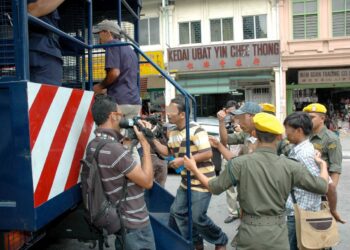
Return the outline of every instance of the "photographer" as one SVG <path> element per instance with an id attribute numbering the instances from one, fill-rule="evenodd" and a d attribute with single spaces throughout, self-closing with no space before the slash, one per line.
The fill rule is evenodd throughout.
<path id="1" fill-rule="evenodd" d="M 135 125 L 134 128 L 135 134 L 143 149 L 144 153 L 142 160 L 142 165 L 135 160 L 129 151 L 124 148 L 123 141 L 124 137 L 120 133 L 121 128 L 120 125 L 123 115 L 119 107 L 110 97 L 102 95 L 97 95 L 91 109 L 94 121 L 98 127 L 95 131 L 96 137 L 90 142 L 86 152 L 87 156 L 94 154 L 97 146 L 102 140 L 108 140 L 107 144 L 103 146 L 98 155 L 99 169 L 102 180 L 103 188 L 109 200 L 114 203 L 119 202 L 122 198 L 121 188 L 125 179 L 128 183 L 126 200 L 121 203 L 122 218 L 127 233 L 123 236 L 123 232 L 117 232 L 115 244 L 116 249 L 122 249 L 122 244 L 124 244 L 126 250 L 141 249 L 155 249 L 155 245 L 152 228 L 150 223 L 148 211 L 145 202 L 143 194 L 145 188 L 150 189 L 153 184 L 153 175 L 152 164 L 150 154 L 150 146 L 145 137 Z"/>
<path id="2" fill-rule="evenodd" d="M 133 126 L 136 125 L 140 131 L 144 134 L 147 140 L 151 140 L 154 138 L 158 139 L 163 145 L 166 145 L 166 139 L 163 130 L 163 125 L 161 119 L 161 115 L 152 113 L 148 116 L 141 116 L 143 117 L 136 116 L 131 119 L 127 119 L 125 118 L 120 121 L 120 127 L 124 129 L 128 130 L 128 136 L 131 141 L 130 147 L 132 152 L 134 152 L 133 148 L 136 147 L 137 142 L 137 137 L 133 130 Z M 164 187 L 167 176 L 167 165 L 164 159 L 152 148 L 150 153 L 153 167 L 154 176 L 154 180 L 163 187 Z M 139 121 L 142 121 L 142 126 L 140 126 Z"/>

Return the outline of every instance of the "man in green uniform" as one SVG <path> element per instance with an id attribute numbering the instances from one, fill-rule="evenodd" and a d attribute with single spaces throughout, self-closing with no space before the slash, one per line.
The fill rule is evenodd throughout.
<path id="1" fill-rule="evenodd" d="M 261 112 L 261 107 L 257 103 L 251 102 L 246 102 L 241 108 L 234 111 L 232 113 L 237 119 L 242 130 L 242 132 L 236 133 L 228 134 L 224 124 L 224 118 L 227 114 L 223 111 L 219 111 L 217 115 L 219 121 L 220 139 L 220 146 L 216 139 L 211 137 L 210 140 L 212 146 L 217 148 L 223 155 L 225 159 L 229 159 L 236 155 L 231 152 L 230 154 L 225 145 L 231 145 L 244 144 L 243 151 L 242 153 L 245 154 L 250 153 L 254 151 L 256 139 L 252 134 L 255 128 L 253 122 L 253 118 L 257 113 Z M 228 153 L 229 157 L 225 157 Z"/>
<path id="2" fill-rule="evenodd" d="M 219 194 L 233 185 L 237 186 L 242 213 L 242 222 L 239 228 L 237 236 L 237 248 L 241 250 L 254 249 L 268 249 L 285 250 L 289 249 L 287 228 L 285 218 L 285 203 L 291 190 L 295 186 L 319 194 L 326 194 L 328 185 L 328 175 L 326 162 L 318 155 L 314 158 L 320 166 L 320 177 L 313 176 L 310 172 L 299 163 L 276 154 L 276 147 L 278 140 L 280 140 L 284 130 L 282 125 L 275 116 L 265 113 L 260 113 L 254 116 L 253 121 L 256 129 L 254 133 L 258 139 L 258 144 L 254 153 L 249 154 L 235 158 L 230 160 L 225 170 L 217 177 L 211 180 L 199 172 L 196 166 L 194 159 L 185 157 L 184 161 L 185 167 L 189 170 L 214 194 Z"/>
<path id="3" fill-rule="evenodd" d="M 310 141 L 314 146 L 314 148 L 320 151 L 323 159 L 327 162 L 328 170 L 334 184 L 337 186 L 341 172 L 342 168 L 342 150 L 339 138 L 335 133 L 327 129 L 324 123 L 325 121 L 327 110 L 325 106 L 316 102 L 304 107 L 303 111 L 309 113 L 313 123 L 313 129 L 312 134 L 310 137 Z"/>
<path id="4" fill-rule="evenodd" d="M 215 148 L 222 154 L 224 158 L 223 162 L 223 166 L 226 166 L 226 161 L 241 154 L 245 154 L 253 152 L 255 148 L 256 138 L 250 135 L 254 129 L 253 120 L 254 115 L 261 112 L 261 107 L 257 103 L 251 102 L 246 102 L 240 109 L 236 110 L 235 108 L 227 109 L 220 110 L 217 114 L 219 122 L 220 142 L 214 137 L 210 137 L 211 146 Z M 225 223 L 229 223 L 233 221 L 239 217 L 237 201 L 237 193 L 234 187 L 232 187 L 226 191 L 227 203 L 228 205 L 229 215 L 224 221 Z M 231 118 L 234 122 L 233 117 L 238 120 L 239 125 L 243 131 L 232 133 L 228 133 L 225 124 L 225 120 L 228 114 L 232 116 Z M 239 152 L 230 150 L 230 146 L 235 145 L 239 145 L 243 143 L 243 147 L 239 148 Z"/>

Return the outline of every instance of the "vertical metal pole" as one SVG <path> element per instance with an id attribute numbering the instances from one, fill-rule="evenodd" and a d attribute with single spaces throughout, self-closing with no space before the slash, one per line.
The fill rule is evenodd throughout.
<path id="1" fill-rule="evenodd" d="M 80 56 L 81 60 L 80 61 L 81 69 L 82 85 L 82 89 L 88 89 L 87 87 L 88 85 L 86 79 L 87 75 L 86 74 L 86 63 L 85 48 L 84 51 L 83 55 Z M 85 22 L 84 22 L 81 36 L 85 38 L 85 35 L 86 35 L 85 30 Z M 85 39 L 84 38 L 84 43 L 85 41 Z M 85 21 L 85 18 L 84 19 Z"/>
<path id="2" fill-rule="evenodd" d="M 140 15 L 140 9 L 138 6 L 137 11 L 138 18 L 134 21 L 134 39 L 137 44 L 139 44 L 139 25 L 140 17 L 139 19 Z M 141 92 L 140 83 L 140 72 L 138 69 L 137 80 L 137 84 L 139 91 L 140 92 Z M 140 55 L 141 54 L 137 53 L 138 60 L 140 63 Z M 141 104 L 142 106 L 142 103 Z"/>
<path id="3" fill-rule="evenodd" d="M 88 45 L 91 46 L 92 46 L 92 31 L 93 15 L 92 4 L 92 0 L 88 0 Z M 93 74 L 92 55 L 92 51 L 91 47 L 89 47 L 88 52 L 88 81 L 87 90 L 92 90 L 93 82 Z M 84 68 L 85 70 L 85 66 L 84 64 Z"/>
<path id="4" fill-rule="evenodd" d="M 192 209 L 191 205 L 192 205 L 191 199 L 192 201 L 191 192 L 191 180 L 190 171 L 187 171 L 187 195 L 188 215 L 188 230 L 189 234 L 188 235 L 189 239 L 188 239 L 191 243 L 192 241 L 192 223 L 193 225 L 192 218 Z M 185 98 L 185 102 L 186 130 L 186 153 L 187 157 L 190 157 L 190 125 L 189 127 L 190 121 L 190 104 L 189 97 L 186 93 Z"/>
<path id="5" fill-rule="evenodd" d="M 118 11 L 117 16 L 118 14 L 117 18 L 119 26 L 122 28 L 121 26 L 122 22 L 122 0 L 118 0 Z"/>
<path id="6" fill-rule="evenodd" d="M 12 1 L 13 35 L 15 52 L 15 56 L 16 76 L 19 80 L 29 80 L 29 52 L 28 31 L 28 23 L 27 8 L 27 4 L 26 6 L 27 1 L 23 0 L 15 0 Z"/>

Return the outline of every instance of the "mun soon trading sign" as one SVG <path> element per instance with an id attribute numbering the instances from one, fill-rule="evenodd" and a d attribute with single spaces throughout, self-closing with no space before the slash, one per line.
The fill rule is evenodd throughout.
<path id="1" fill-rule="evenodd" d="M 266 41 L 264 42 L 240 43 L 204 46 L 188 47 L 181 47 L 168 49 L 168 67 L 171 70 L 186 71 L 206 71 L 225 70 L 245 68 L 259 68 L 278 67 L 280 64 L 280 46 L 278 41 Z"/>

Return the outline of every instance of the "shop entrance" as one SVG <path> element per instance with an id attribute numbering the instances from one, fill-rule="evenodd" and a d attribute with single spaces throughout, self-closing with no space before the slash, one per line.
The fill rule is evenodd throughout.
<path id="1" fill-rule="evenodd" d="M 306 106 L 311 103 L 316 102 L 323 104 L 327 107 L 328 112 L 328 116 L 330 120 L 339 122 L 339 126 L 342 127 L 341 122 L 345 122 L 348 128 L 350 113 L 350 83 L 341 83 L 337 84 L 307 84 L 287 85 L 287 115 L 295 111 L 300 111 Z"/>
<path id="2" fill-rule="evenodd" d="M 217 112 L 225 106 L 227 101 L 231 100 L 235 100 L 238 103 L 244 101 L 244 91 L 242 90 L 237 90 L 233 93 L 227 94 L 219 93 L 221 94 L 207 94 L 197 95 L 195 96 L 197 105 L 197 116 L 200 117 L 205 117 L 212 116 L 216 117 Z"/>

